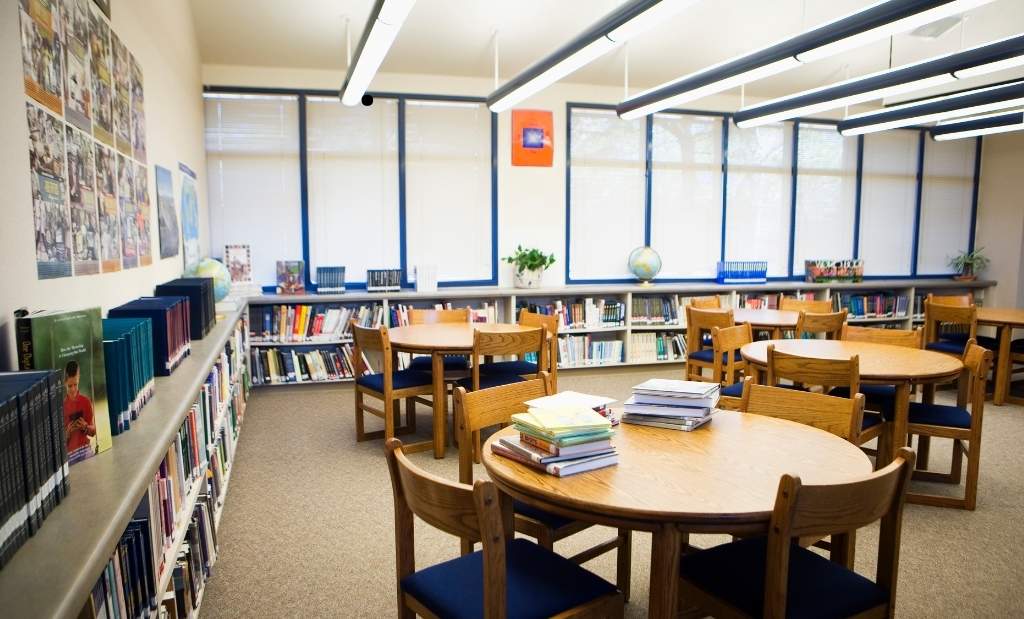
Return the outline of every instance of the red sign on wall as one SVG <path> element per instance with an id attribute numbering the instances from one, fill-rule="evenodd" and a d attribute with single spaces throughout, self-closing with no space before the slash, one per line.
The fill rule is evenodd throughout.
<path id="1" fill-rule="evenodd" d="M 521 166 L 551 167 L 553 159 L 553 117 L 551 111 L 535 110 L 518 110 L 512 110 L 512 166 Z"/>

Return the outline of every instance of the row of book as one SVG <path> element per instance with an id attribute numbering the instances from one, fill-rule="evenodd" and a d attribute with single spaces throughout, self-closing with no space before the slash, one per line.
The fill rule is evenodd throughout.
<path id="1" fill-rule="evenodd" d="M 837 292 L 833 296 L 833 307 L 835 311 L 848 310 L 848 318 L 902 318 L 907 316 L 909 307 L 909 298 L 905 295 L 896 295 L 888 293 L 853 294 Z"/>
<path id="2" fill-rule="evenodd" d="M 615 339 L 611 340 L 602 340 L 594 338 L 589 335 L 578 335 L 560 336 L 558 342 L 558 363 L 560 367 L 571 367 L 596 365 L 623 362 L 623 341 Z"/>
<path id="3" fill-rule="evenodd" d="M 677 361 L 685 359 L 686 349 L 686 338 L 684 332 L 635 332 L 630 334 L 629 361 L 638 363 L 660 361 Z"/>
<path id="4" fill-rule="evenodd" d="M 633 387 L 631 396 L 624 404 L 623 409 L 622 422 L 632 424 L 686 431 L 693 431 L 709 422 L 720 397 L 720 385 L 716 383 L 663 379 L 651 379 Z"/>
<path id="5" fill-rule="evenodd" d="M 190 336 L 192 340 L 200 340 L 213 329 L 216 321 L 214 282 L 213 278 L 192 277 L 178 278 L 157 286 L 154 291 L 154 297 L 184 297 L 188 299 L 190 308 L 189 321 Z"/>
<path id="6" fill-rule="evenodd" d="M 636 296 L 632 297 L 631 318 L 631 324 L 636 325 L 675 325 L 685 322 L 685 311 L 680 303 L 680 296 Z"/>
<path id="7" fill-rule="evenodd" d="M 303 304 L 295 305 L 282 304 L 278 305 L 249 305 L 249 321 L 253 330 L 252 339 L 255 343 L 309 342 L 346 339 L 351 337 L 350 321 L 354 320 L 362 327 L 376 327 L 382 323 L 384 314 L 382 305 L 370 305 L 352 306 L 319 304 L 313 305 Z"/>
<path id="8" fill-rule="evenodd" d="M 389 307 L 388 318 L 388 327 L 409 326 L 409 311 L 413 309 L 423 309 L 448 310 L 465 308 L 469 310 L 469 318 L 472 323 L 496 323 L 498 319 L 497 305 L 484 301 L 477 307 L 466 305 L 456 305 L 451 302 L 437 303 L 429 307 L 418 307 L 406 304 L 396 304 Z"/>
<path id="9" fill-rule="evenodd" d="M 165 297 L 142 297 L 109 310 L 107 314 L 108 318 L 149 318 L 152 323 L 154 370 L 155 376 L 169 376 L 174 370 L 191 352 L 191 304 L 188 297 L 169 296 Z"/>
<path id="10" fill-rule="evenodd" d="M 559 322 L 561 330 L 570 329 L 591 329 L 610 328 L 624 326 L 626 321 L 626 307 L 624 302 L 614 299 L 596 299 L 588 297 L 571 301 L 555 300 L 550 303 L 517 303 L 517 315 L 523 308 L 533 313 L 559 316 Z"/>
<path id="11" fill-rule="evenodd" d="M 143 407 L 152 398 L 155 382 L 155 373 L 153 353 L 152 321 L 148 318 L 108 318 L 102 320 L 104 360 L 111 434 L 115 436 L 129 430 L 132 423 L 138 419 Z"/>
<path id="12" fill-rule="evenodd" d="M 783 293 L 747 293 L 743 294 L 739 294 L 737 298 L 736 308 L 757 309 L 777 309 L 780 307 L 782 298 L 787 295 Z M 812 301 L 816 298 L 814 292 L 807 292 L 797 291 L 787 296 L 799 300 Z M 732 307 L 731 301 L 729 304 L 723 304 L 722 307 Z M 721 295 L 724 297 L 729 295 Z"/>
<path id="13" fill-rule="evenodd" d="M 250 349 L 252 381 L 256 385 L 335 381 L 354 377 L 353 346 L 349 344 L 336 344 L 311 347 L 264 348 L 254 348 Z M 364 367 L 369 367 L 368 363 L 364 360 Z"/>

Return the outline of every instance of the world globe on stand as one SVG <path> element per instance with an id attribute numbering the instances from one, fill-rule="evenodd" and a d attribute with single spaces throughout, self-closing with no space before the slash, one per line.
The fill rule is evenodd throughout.
<path id="1" fill-rule="evenodd" d="M 627 261 L 628 267 L 635 277 L 644 283 L 648 283 L 655 278 L 662 267 L 662 261 L 659 254 L 649 246 L 642 246 L 633 250 L 630 254 Z"/>
<path id="2" fill-rule="evenodd" d="M 231 289 L 231 283 L 229 271 L 223 263 L 217 260 L 210 258 L 205 258 L 188 271 L 187 276 L 194 277 L 212 278 L 214 282 L 214 288 L 215 300 L 219 302 L 228 296 Z"/>

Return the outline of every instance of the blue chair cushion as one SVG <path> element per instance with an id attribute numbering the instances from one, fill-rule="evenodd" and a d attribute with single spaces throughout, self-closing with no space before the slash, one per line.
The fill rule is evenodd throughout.
<path id="1" fill-rule="evenodd" d="M 979 345 L 991 351 L 998 351 L 998 341 L 995 337 L 980 335 L 976 335 L 975 339 Z M 940 336 L 940 340 L 959 343 L 961 346 L 961 351 L 969 338 L 969 333 L 949 333 Z"/>
<path id="2" fill-rule="evenodd" d="M 510 619 L 550 617 L 616 591 L 613 585 L 572 562 L 525 539 L 515 539 L 508 545 L 506 554 L 507 602 L 506 616 Z M 483 552 L 479 551 L 455 559 L 428 567 L 406 577 L 401 582 L 402 590 L 416 599 L 434 614 L 447 619 L 477 619 L 484 616 L 483 589 Z"/>
<path id="3" fill-rule="evenodd" d="M 862 430 L 866 430 L 882 423 L 883 421 L 883 415 L 872 412 L 866 411 L 863 413 Z"/>
<path id="4" fill-rule="evenodd" d="M 885 603 L 889 600 L 888 592 L 876 583 L 813 552 L 795 545 L 791 545 L 787 589 L 786 617 L 848 617 Z M 683 556 L 681 560 L 681 576 L 707 592 L 727 602 L 744 613 L 756 617 L 763 616 L 763 604 L 767 537 L 740 540 Z"/>
<path id="5" fill-rule="evenodd" d="M 506 361 L 486 363 L 480 364 L 480 372 L 489 374 L 500 373 L 520 375 L 535 374 L 538 372 L 538 364 L 523 360 L 515 360 L 513 361 Z"/>
<path id="6" fill-rule="evenodd" d="M 1012 340 L 1010 348 L 1011 352 L 1018 353 L 1024 352 L 1024 339 Z"/>
<path id="7" fill-rule="evenodd" d="M 723 396 L 740 398 L 742 395 L 742 388 L 743 384 L 742 382 L 738 382 L 721 388 L 720 394 Z"/>
<path id="8" fill-rule="evenodd" d="M 432 385 L 432 380 L 430 374 L 414 370 L 400 370 L 392 373 L 393 389 L 403 389 L 413 387 Z M 361 376 L 356 382 L 357 384 L 368 388 L 378 392 L 383 392 L 384 388 L 384 373 Z"/>
<path id="9" fill-rule="evenodd" d="M 689 354 L 689 358 L 692 359 L 708 363 L 713 363 L 714 359 L 714 351 L 711 349 L 703 349 L 705 350 L 696 351 Z M 734 361 L 739 362 L 743 361 L 742 357 L 740 354 L 739 350 L 733 351 Z M 727 353 L 722 353 L 723 364 L 728 362 Z"/>
<path id="10" fill-rule="evenodd" d="M 935 425 L 956 428 L 969 429 L 971 424 L 971 415 L 967 410 L 956 406 L 910 402 L 908 420 L 912 424 Z"/>
<path id="11" fill-rule="evenodd" d="M 559 529 L 574 522 L 574 520 L 536 508 L 525 503 L 515 500 L 513 503 L 514 512 L 538 521 L 552 529 Z"/>
<path id="12" fill-rule="evenodd" d="M 468 370 L 469 367 L 468 358 L 464 356 L 444 356 L 443 363 L 445 371 L 451 371 Z M 432 358 L 428 356 L 413 357 L 408 366 L 409 369 L 427 372 L 432 372 Z"/>
<path id="13" fill-rule="evenodd" d="M 880 412 L 885 420 L 889 421 L 894 418 L 896 388 L 892 385 L 862 384 L 859 391 L 866 396 L 867 406 L 870 410 Z M 845 387 L 837 387 L 830 390 L 829 394 L 838 397 L 850 398 L 849 388 Z"/>
<path id="14" fill-rule="evenodd" d="M 966 342 L 967 341 L 957 341 L 946 339 L 945 338 L 926 344 L 925 349 L 959 356 L 963 354 Z"/>
<path id="15" fill-rule="evenodd" d="M 481 374 L 479 380 L 480 389 L 485 389 L 524 381 L 527 380 L 516 374 Z M 455 384 L 468 390 L 472 390 L 473 386 L 472 376 L 459 379 Z"/>

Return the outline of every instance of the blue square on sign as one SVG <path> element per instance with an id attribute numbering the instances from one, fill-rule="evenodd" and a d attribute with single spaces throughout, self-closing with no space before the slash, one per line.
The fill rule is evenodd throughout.
<path id="1" fill-rule="evenodd" d="M 543 148 L 544 144 L 544 131 L 540 128 L 528 128 L 530 127 L 522 129 L 522 147 L 536 149 Z"/>

